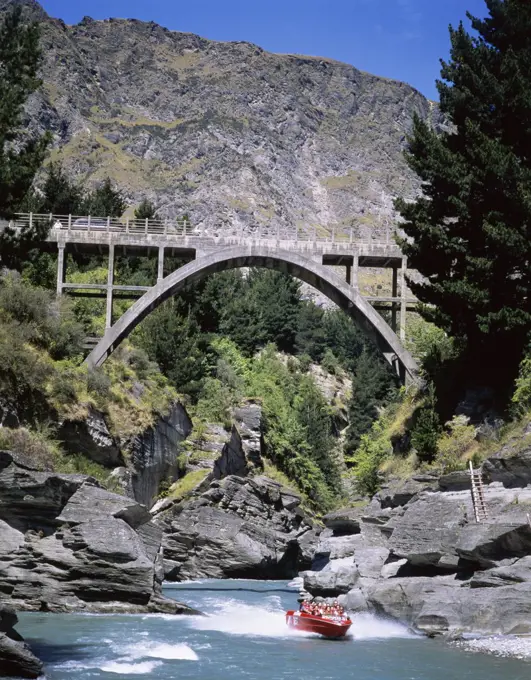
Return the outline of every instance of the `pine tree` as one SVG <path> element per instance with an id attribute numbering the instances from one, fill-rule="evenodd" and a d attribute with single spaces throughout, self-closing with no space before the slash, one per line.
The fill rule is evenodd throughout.
<path id="1" fill-rule="evenodd" d="M 37 24 L 24 24 L 21 5 L 17 5 L 5 15 L 0 27 L 0 217 L 9 218 L 18 210 L 29 191 L 36 173 L 42 164 L 49 141 L 49 135 L 29 138 L 22 129 L 22 117 L 26 100 L 41 84 L 37 74 L 41 54 L 39 47 L 39 30 Z M 18 232 L 6 227 L 0 235 L 0 249 L 3 266 L 20 268 L 25 255 L 36 240 L 45 237 L 49 225 L 37 222 L 31 227 Z"/>
<path id="2" fill-rule="evenodd" d="M 154 204 L 145 198 L 140 204 L 134 211 L 135 219 L 140 220 L 150 219 L 154 219 L 156 214 L 156 208 Z"/>
<path id="3" fill-rule="evenodd" d="M 418 458 L 423 461 L 431 462 L 434 459 L 437 452 L 437 442 L 442 430 L 437 410 L 437 402 L 434 385 L 431 382 L 428 387 L 424 402 L 418 410 L 416 414 L 416 421 L 411 434 L 411 444 L 417 452 Z"/>
<path id="4" fill-rule="evenodd" d="M 374 351 L 366 348 L 359 358 L 353 380 L 353 393 L 349 406 L 349 426 L 347 430 L 345 445 L 345 451 L 347 455 L 351 454 L 360 446 L 361 436 L 369 431 L 378 414 L 378 408 L 386 405 L 392 398 L 395 388 L 394 379 L 389 369 L 384 364 L 382 359 L 376 356 Z"/>
<path id="5" fill-rule="evenodd" d="M 96 217 L 121 217 L 127 206 L 126 202 L 120 191 L 114 188 L 110 178 L 108 176 L 100 186 L 91 193 L 86 199 L 84 209 L 86 213 Z"/>
<path id="6" fill-rule="evenodd" d="M 37 170 L 41 167 L 49 140 L 49 136 L 27 139 L 22 130 L 22 118 L 26 99 L 42 84 L 37 75 L 41 54 L 39 47 L 39 29 L 37 23 L 25 24 L 23 18 L 21 5 L 16 5 L 4 18 L 0 27 L 0 216 L 8 217 L 14 212 L 30 188 Z"/>
<path id="7" fill-rule="evenodd" d="M 340 486 L 340 475 L 338 466 L 333 454 L 334 440 L 332 433 L 333 427 L 332 419 L 325 399 L 310 376 L 304 376 L 300 383 L 294 403 L 297 418 L 305 433 L 305 438 L 308 443 L 308 455 L 318 466 L 323 473 L 330 489 L 339 490 Z"/>
<path id="8" fill-rule="evenodd" d="M 418 117 L 415 121 L 408 157 L 409 164 L 423 182 L 423 195 L 414 202 L 397 201 L 397 207 L 405 221 L 402 226 L 408 238 L 400 242 L 411 266 L 425 277 L 423 282 L 409 281 L 413 293 L 426 305 L 422 313 L 468 348 L 467 369 L 470 377 L 488 379 L 492 385 L 502 385 L 510 380 L 522 355 L 531 321 L 531 4 L 528 0 L 486 0 L 490 16 L 483 21 L 468 15 L 477 36 L 468 35 L 462 23 L 456 30 L 450 28 L 451 58 L 448 63 L 442 62 L 442 81 L 438 83 L 441 111 L 451 124 L 448 129 L 440 133 Z"/>
<path id="9" fill-rule="evenodd" d="M 61 164 L 53 161 L 48 167 L 47 175 L 42 189 L 43 195 L 43 200 L 41 206 L 42 212 L 60 215 L 77 215 L 81 212 L 83 203 L 82 192 L 80 187 L 70 181 Z"/>

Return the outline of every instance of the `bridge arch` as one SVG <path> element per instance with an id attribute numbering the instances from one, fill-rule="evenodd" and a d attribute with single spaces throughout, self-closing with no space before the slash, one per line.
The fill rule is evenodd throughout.
<path id="1" fill-rule="evenodd" d="M 105 334 L 86 359 L 88 366 L 99 367 L 141 321 L 162 303 L 178 292 L 186 285 L 200 280 L 210 274 L 230 269 L 245 267 L 265 267 L 289 274 L 316 288 L 351 316 L 366 334 L 376 345 L 404 382 L 418 382 L 418 367 L 410 353 L 405 349 L 392 329 L 371 305 L 353 288 L 327 267 L 300 254 L 258 245 L 244 245 L 224 248 L 214 253 L 198 257 L 161 280 L 132 305 Z"/>

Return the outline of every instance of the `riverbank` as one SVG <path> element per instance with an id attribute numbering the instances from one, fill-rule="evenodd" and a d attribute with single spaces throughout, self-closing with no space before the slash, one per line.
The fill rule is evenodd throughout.
<path id="1" fill-rule="evenodd" d="M 462 640 L 452 643 L 458 648 L 470 652 L 485 653 L 500 657 L 531 661 L 531 638 L 527 637 L 523 638 L 513 637 L 489 637 L 470 640 Z"/>

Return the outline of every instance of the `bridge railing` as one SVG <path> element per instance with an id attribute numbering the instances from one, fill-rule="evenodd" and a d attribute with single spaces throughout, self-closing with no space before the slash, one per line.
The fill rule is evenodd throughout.
<path id="1" fill-rule="evenodd" d="M 273 227 L 262 225 L 253 225 L 243 228 L 226 225 L 218 227 L 194 227 L 187 218 L 161 220 L 157 219 L 140 219 L 48 214 L 26 213 L 18 213 L 9 225 L 16 229 L 31 227 L 38 224 L 43 224 L 56 231 L 77 232 L 84 232 L 97 234 L 110 233 L 166 235 L 177 237 L 227 238 L 289 241 L 293 242 L 358 243 L 370 243 L 376 245 L 394 245 L 393 235 L 387 232 L 385 239 L 363 238 L 355 233 L 355 227 L 330 228 L 313 226 Z"/>

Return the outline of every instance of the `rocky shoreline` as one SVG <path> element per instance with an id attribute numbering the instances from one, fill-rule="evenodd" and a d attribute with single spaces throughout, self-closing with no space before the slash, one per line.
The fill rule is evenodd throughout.
<path id="1" fill-rule="evenodd" d="M 443 476 L 419 475 L 405 481 L 397 481 L 383 488 L 366 507 L 337 512 L 324 517 L 325 529 L 320 536 L 312 569 L 303 574 L 305 590 L 313 597 L 336 597 L 352 612 L 367 612 L 394 619 L 428 636 L 442 636 L 451 640 L 468 636 L 531 635 L 531 527 L 529 516 L 531 503 L 531 447 L 524 446 L 519 450 L 506 450 L 484 462 L 482 469 L 488 518 L 478 524 L 475 520 L 468 473 L 458 472 Z"/>
<path id="2" fill-rule="evenodd" d="M 481 466 L 488 520 L 475 522 L 468 472 L 418 474 L 406 480 L 391 480 L 368 502 L 324 516 L 324 527 L 301 509 L 301 497 L 261 473 L 259 423 L 253 410 L 253 428 L 241 422 L 215 460 L 209 460 L 210 471 L 189 497 L 161 500 L 150 510 L 130 498 L 105 491 L 90 477 L 39 471 L 17 454 L 0 451 L 0 658 L 7 664 L 20 663 L 19 674 L 36 672 L 38 662 L 13 628 L 16 621 L 15 611 L 198 614 L 193 609 L 162 596 L 162 580 L 181 581 L 200 578 L 293 579 L 299 573 L 307 597 L 338 599 L 351 613 L 368 613 L 402 623 L 421 634 L 442 637 L 469 650 L 531 658 L 531 554 L 531 423 L 521 440 L 512 442 Z"/>
<path id="3" fill-rule="evenodd" d="M 126 497 L 111 493 L 99 487 L 95 479 L 81 475 L 59 474 L 39 471 L 21 457 L 11 452 L 0 451 L 0 601 L 12 604 L 17 610 L 59 612 L 142 612 L 195 613 L 186 606 L 163 597 L 162 531 L 152 522 L 151 516 L 145 507 Z"/>

